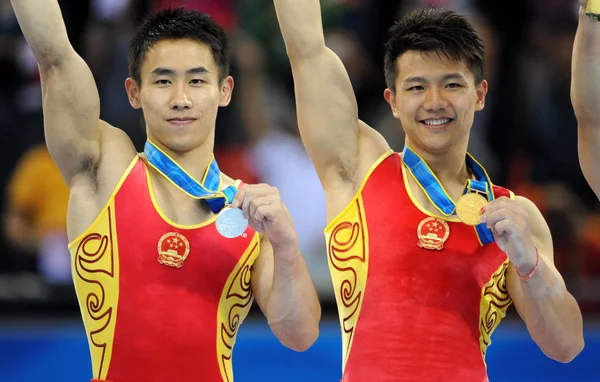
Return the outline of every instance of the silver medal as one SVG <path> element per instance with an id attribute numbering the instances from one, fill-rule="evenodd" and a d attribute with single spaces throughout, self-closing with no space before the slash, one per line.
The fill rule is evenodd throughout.
<path id="1" fill-rule="evenodd" d="M 224 208 L 218 215 L 216 221 L 216 228 L 219 233 L 224 237 L 229 238 L 234 238 L 242 235 L 245 231 L 248 225 L 248 220 L 244 218 L 242 210 L 237 208 Z"/>

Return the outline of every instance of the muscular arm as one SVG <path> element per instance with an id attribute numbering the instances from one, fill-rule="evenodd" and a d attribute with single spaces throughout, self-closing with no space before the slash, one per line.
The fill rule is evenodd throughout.
<path id="1" fill-rule="evenodd" d="M 318 324 L 321 312 L 319 302 L 310 276 L 303 258 L 297 245 L 281 246 L 272 246 L 264 236 L 261 240 L 261 251 L 254 265 L 252 275 L 252 289 L 257 302 L 265 315 L 271 329 L 283 345 L 298 351 L 303 351 L 309 348 L 317 338 L 319 333 Z"/>
<path id="2" fill-rule="evenodd" d="M 295 87 L 295 93 L 299 127 L 302 138 L 323 185 L 327 191 L 332 183 L 339 180 L 345 181 L 360 182 L 366 171 L 361 167 L 368 167 L 389 148 L 380 135 L 359 120 L 356 99 L 347 73 L 340 59 L 325 44 L 321 16 L 320 4 L 318 0 L 274 0 L 277 16 L 291 65 Z"/>
<path id="3" fill-rule="evenodd" d="M 591 187 L 600 199 L 600 107 L 600 49 L 600 21 L 596 21 L 585 15 L 585 1 L 579 1 L 584 5 L 580 7 L 579 22 L 573 47 L 572 68 L 571 99 L 578 122 L 578 131 L 579 159 L 583 173 Z"/>
<path id="4" fill-rule="evenodd" d="M 524 281 L 519 278 L 512 262 L 507 272 L 507 288 L 518 312 L 525 322 L 531 336 L 545 354 L 552 359 L 562 362 L 569 362 L 582 350 L 584 345 L 581 312 L 575 299 L 567 290 L 563 279 L 554 265 L 553 254 L 553 246 L 550 231 L 541 213 L 533 203 L 525 198 L 517 197 L 517 201 L 523 204 L 528 211 L 534 243 L 540 254 L 539 268 L 531 279 Z M 526 270 L 522 274 L 526 274 L 531 270 Z"/>
<path id="5" fill-rule="evenodd" d="M 27 41 L 38 63 L 41 77 L 46 145 L 69 186 L 76 175 L 84 171 L 95 170 L 100 157 L 99 98 L 94 79 L 88 67 L 70 45 L 57 0 L 11 0 L 17 19 Z"/>

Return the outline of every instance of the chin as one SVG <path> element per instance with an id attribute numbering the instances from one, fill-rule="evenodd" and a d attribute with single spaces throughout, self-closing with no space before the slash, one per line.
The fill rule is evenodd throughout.
<path id="1" fill-rule="evenodd" d="M 415 140 L 411 140 L 412 144 L 416 148 L 432 153 L 439 153 L 446 152 L 456 144 L 455 140 L 448 139 L 448 137 L 437 136 L 433 137 L 429 136 L 422 136 Z"/>
<path id="2" fill-rule="evenodd" d="M 182 153 L 191 151 L 204 143 L 197 138 L 193 138 L 188 136 L 179 136 L 177 137 L 163 137 L 159 138 L 159 142 L 166 148 L 169 150 Z"/>

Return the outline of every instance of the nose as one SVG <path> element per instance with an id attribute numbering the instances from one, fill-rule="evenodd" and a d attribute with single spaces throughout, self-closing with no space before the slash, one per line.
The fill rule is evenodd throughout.
<path id="1" fill-rule="evenodd" d="M 177 86 L 174 86 L 170 104 L 171 108 L 177 110 L 183 110 L 188 109 L 192 107 L 192 103 L 187 93 L 187 89 L 185 85 L 181 85 Z"/>
<path id="2" fill-rule="evenodd" d="M 437 112 L 443 110 L 447 107 L 447 102 L 439 88 L 431 87 L 426 91 L 424 107 L 428 111 Z"/>

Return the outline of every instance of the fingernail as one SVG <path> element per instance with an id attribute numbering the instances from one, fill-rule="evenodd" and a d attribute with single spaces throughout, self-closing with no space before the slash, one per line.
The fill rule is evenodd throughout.
<path id="1" fill-rule="evenodd" d="M 481 208 L 480 211 L 481 214 L 485 213 L 486 209 L 485 205 L 484 207 Z"/>
<path id="2" fill-rule="evenodd" d="M 486 216 L 484 215 L 483 214 L 480 218 L 480 222 L 483 223 L 487 222 L 486 221 Z"/>
<path id="3" fill-rule="evenodd" d="M 237 199 L 234 199 L 231 204 L 231 207 L 234 208 L 238 208 L 240 203 L 239 202 Z"/>
<path id="4" fill-rule="evenodd" d="M 245 219 L 249 219 L 249 215 L 245 212 L 244 211 L 243 216 Z"/>

